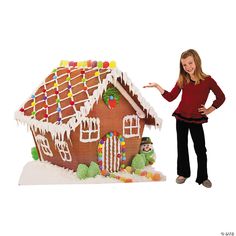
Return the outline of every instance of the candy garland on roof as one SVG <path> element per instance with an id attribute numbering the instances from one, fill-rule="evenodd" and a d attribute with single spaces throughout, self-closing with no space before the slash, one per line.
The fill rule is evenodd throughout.
<path id="1" fill-rule="evenodd" d="M 90 106 L 84 105 L 80 106 L 79 110 L 77 110 L 76 114 L 67 117 L 63 117 L 63 121 L 65 118 L 68 122 L 66 124 L 61 122 L 59 127 L 57 122 L 53 123 L 49 122 L 44 122 L 41 120 L 37 120 L 35 116 L 31 117 L 28 112 L 28 109 L 31 113 L 33 107 L 27 104 L 32 101 L 28 100 L 15 114 L 15 119 L 20 122 L 35 130 L 39 129 L 42 132 L 49 132 L 52 134 L 53 140 L 56 136 L 60 136 L 63 140 L 65 132 L 69 139 L 72 128 L 73 130 L 89 112 L 93 106 L 95 102 L 97 102 L 102 95 L 106 89 L 109 82 L 113 83 L 115 86 L 117 77 L 120 77 L 123 83 L 128 85 L 131 92 L 136 95 L 138 100 L 142 106 L 144 110 L 148 111 L 150 116 L 154 118 L 156 126 L 161 127 L 161 120 L 158 116 L 154 110 L 149 104 L 141 95 L 136 87 L 132 83 L 125 73 L 116 68 L 116 64 L 113 60 L 109 64 L 108 70 L 105 70 L 101 73 L 107 74 L 105 78 L 98 84 L 98 87 L 90 97 Z M 90 65 L 87 61 L 81 62 L 77 62 L 73 64 L 68 61 L 62 61 L 61 66 L 63 67 L 59 67 L 54 71 L 65 71 L 64 66 L 71 70 L 76 70 L 82 67 L 86 68 L 86 67 L 91 65 L 91 70 L 100 70 L 97 66 L 97 61 L 91 61 Z M 41 96 L 43 93 L 37 94 L 36 92 L 35 97 Z M 65 73 L 59 75 L 58 78 L 65 76 Z M 53 81 L 48 81 L 44 83 L 47 85 Z M 55 112 L 48 114 L 48 116 L 52 116 Z M 52 106 L 56 104 L 49 104 L 48 108 Z M 39 112 L 44 109 L 41 108 L 36 111 Z M 49 98 L 55 95 L 54 94 L 47 97 Z M 42 100 L 39 102 L 36 98 L 37 103 L 42 102 Z M 51 90 L 50 87 L 47 92 Z M 109 72 L 109 69 L 113 69 Z M 75 79 L 77 76 L 72 78 Z M 73 118 L 75 115 L 76 119 Z M 83 100 L 79 102 L 84 102 Z M 101 63 L 98 64 L 101 65 Z M 25 106 L 28 105 L 28 107 Z"/>
<path id="2" fill-rule="evenodd" d="M 77 62 L 71 61 L 63 60 L 60 62 L 60 66 L 63 67 L 69 67 L 86 68 L 94 68 L 96 67 L 100 69 L 115 69 L 116 67 L 116 62 L 114 61 L 109 61 L 111 62 L 106 61 L 102 62 L 103 61 L 92 61 L 90 60 L 86 61 L 81 61 Z"/>
<path id="3" fill-rule="evenodd" d="M 49 116 L 56 112 L 49 114 L 49 108 L 55 104 L 48 105 L 47 100 L 53 95 L 47 96 L 47 92 L 53 89 L 56 96 L 55 103 L 57 106 L 56 111 L 58 114 L 57 124 L 61 123 L 63 118 L 62 113 L 61 101 L 58 88 L 61 85 L 58 83 L 58 79 L 66 74 L 59 75 L 58 77 L 57 72 L 64 68 L 58 68 L 52 70 L 53 87 L 47 90 L 45 85 L 52 81 L 45 82 L 44 80 L 42 93 L 35 95 L 34 93 L 31 97 L 32 101 L 31 106 L 27 107 L 22 107 L 19 111 L 23 113 L 31 107 L 33 111 L 31 113 L 32 117 L 36 118 L 36 113 L 44 110 L 43 119 L 41 120 L 48 121 Z M 90 96 L 88 92 L 88 87 L 86 83 L 87 81 L 85 75 L 85 68 L 96 68 L 99 70 L 95 72 L 94 76 L 98 78 L 100 85 L 101 81 L 100 74 L 100 69 L 115 68 L 117 63 L 114 61 L 109 62 L 105 61 L 106 62 L 98 61 L 94 61 L 88 60 L 90 61 L 71 62 L 73 61 L 61 61 L 60 66 L 69 67 L 66 72 L 68 75 L 66 79 L 68 83 L 68 92 L 67 96 L 71 99 L 69 104 L 74 107 L 75 112 L 77 112 L 74 99 L 73 100 L 72 86 L 70 82 L 71 78 L 70 77 L 70 73 L 72 68 L 77 69 L 81 69 L 79 74 L 82 74 L 82 82 L 84 86 L 83 89 L 86 93 L 89 99 Z M 36 97 L 41 96 L 39 95 L 43 95 L 43 99 L 44 103 L 43 107 L 37 110 L 36 109 Z M 37 102 L 42 102 L 41 100 Z"/>

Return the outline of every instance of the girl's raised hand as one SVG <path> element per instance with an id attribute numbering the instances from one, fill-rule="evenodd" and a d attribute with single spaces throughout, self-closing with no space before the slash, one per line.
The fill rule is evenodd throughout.
<path id="1" fill-rule="evenodd" d="M 164 89 L 158 84 L 154 82 L 150 83 L 147 83 L 149 84 L 142 87 L 145 88 L 152 88 L 153 87 L 158 89 L 161 94 L 165 93 L 164 92 Z"/>
<path id="2" fill-rule="evenodd" d="M 154 87 L 158 87 L 158 84 L 153 82 L 152 83 L 148 83 L 148 85 L 143 86 L 143 88 Z"/>

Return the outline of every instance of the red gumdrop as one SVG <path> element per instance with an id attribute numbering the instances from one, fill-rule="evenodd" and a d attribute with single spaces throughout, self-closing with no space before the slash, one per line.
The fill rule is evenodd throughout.
<path id="1" fill-rule="evenodd" d="M 147 176 L 147 171 L 142 171 L 140 174 L 140 176 Z"/>
<path id="2" fill-rule="evenodd" d="M 126 180 L 125 178 L 125 183 L 129 183 L 133 182 L 133 179 L 129 178 L 127 178 Z"/>
<path id="3" fill-rule="evenodd" d="M 108 68 L 109 66 L 109 62 L 105 61 L 103 64 L 103 68 Z"/>

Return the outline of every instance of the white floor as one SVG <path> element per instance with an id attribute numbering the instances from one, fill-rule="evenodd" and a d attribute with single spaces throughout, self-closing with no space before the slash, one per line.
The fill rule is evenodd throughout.
<path id="1" fill-rule="evenodd" d="M 24 167 L 19 181 L 19 185 L 32 185 L 55 184 L 84 184 L 107 183 L 122 183 L 119 180 L 112 178 L 99 175 L 93 178 L 89 178 L 81 180 L 77 177 L 75 172 L 64 168 L 53 165 L 48 162 L 32 161 L 27 163 Z M 151 180 L 145 177 L 127 173 L 121 172 L 117 172 L 116 175 L 128 178 L 132 178 L 133 182 L 149 182 L 153 180 Z M 152 173 L 156 170 L 153 167 L 149 166 L 144 169 L 145 170 Z M 165 176 L 159 172 L 161 176 L 161 181 L 165 181 Z"/>

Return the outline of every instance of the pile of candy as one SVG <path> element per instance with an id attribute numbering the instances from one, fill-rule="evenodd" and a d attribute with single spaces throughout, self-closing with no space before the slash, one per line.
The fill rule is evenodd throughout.
<path id="1" fill-rule="evenodd" d="M 147 178 L 153 181 L 160 181 L 161 179 L 160 173 L 158 172 L 151 172 L 143 170 L 137 169 L 132 168 L 134 167 L 128 166 L 124 169 L 121 169 L 122 172 L 126 173 L 133 174 L 146 177 Z M 134 179 L 121 176 L 115 173 L 111 173 L 104 169 L 104 170 L 101 171 L 101 175 L 105 176 L 106 177 L 114 178 L 122 182 L 127 183 L 135 182 Z"/>

